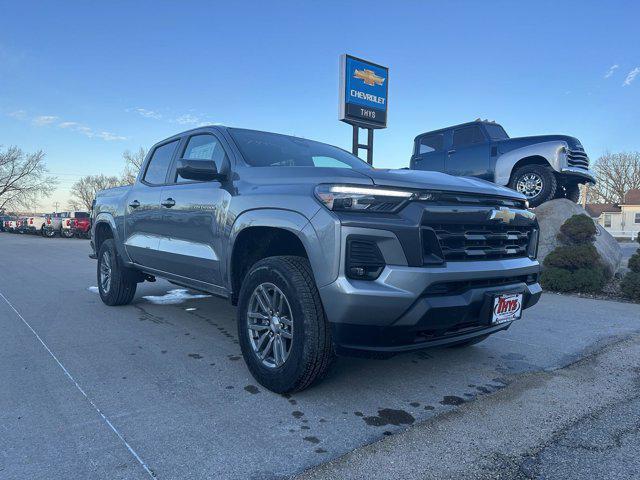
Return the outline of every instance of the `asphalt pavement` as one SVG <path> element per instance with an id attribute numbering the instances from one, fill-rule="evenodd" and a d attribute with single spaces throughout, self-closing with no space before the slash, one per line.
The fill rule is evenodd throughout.
<path id="1" fill-rule="evenodd" d="M 95 291 L 95 261 L 90 260 L 87 240 L 55 239 L 0 233 L 0 479 L 53 478 L 279 479 L 296 475 L 323 478 L 374 478 L 367 466 L 375 466 L 379 478 L 395 478 L 401 472 L 415 471 L 419 478 L 479 477 L 501 471 L 505 478 L 556 478 L 558 459 L 567 455 L 563 441 L 551 442 L 549 438 L 589 439 L 589 432 L 599 431 L 617 445 L 636 435 L 619 431 L 619 418 L 632 425 L 638 420 L 638 399 L 633 397 L 638 380 L 636 335 L 640 333 L 640 305 L 547 294 L 510 329 L 468 349 L 433 349 L 382 360 L 341 358 L 322 384 L 292 396 L 275 395 L 256 384 L 242 361 L 235 326 L 235 309 L 225 300 L 184 291 L 164 281 L 142 284 L 132 305 L 114 308 L 103 305 Z M 508 457 L 495 457 L 496 448 L 478 453 L 476 438 L 512 439 L 514 430 L 530 442 L 511 449 Z M 449 432 L 441 445 L 466 451 L 473 449 L 475 458 L 462 470 L 455 456 L 447 455 L 419 435 Z M 578 406 L 568 414 L 574 423 L 553 422 L 554 411 L 568 402 Z M 591 402 L 581 402 L 578 385 L 589 385 Z M 527 411 L 530 418 L 531 431 L 523 430 L 522 417 Z M 615 450 L 622 460 L 634 449 L 625 447 Z M 581 450 L 572 449 L 573 460 L 581 462 Z M 544 419 L 561 430 L 543 428 Z M 621 384 L 607 386 L 612 374 Z M 610 368 L 597 370 L 605 358 Z M 391 444 L 393 457 L 385 456 Z M 421 462 L 409 453 L 420 453 Z M 627 397 L 614 397 L 623 390 Z"/>

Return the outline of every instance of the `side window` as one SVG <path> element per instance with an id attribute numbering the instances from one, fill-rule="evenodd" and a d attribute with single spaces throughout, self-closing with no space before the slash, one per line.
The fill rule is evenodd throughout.
<path id="1" fill-rule="evenodd" d="M 219 170 L 226 162 L 226 154 L 218 139 L 214 135 L 208 134 L 201 134 L 190 137 L 183 154 L 182 158 L 188 160 L 211 160 L 215 161 L 216 165 Z M 183 178 L 177 175 L 176 182 L 183 182 L 192 181 Z"/>
<path id="2" fill-rule="evenodd" d="M 640 224 L 640 213 L 635 213 L 635 222 L 636 224 Z"/>
<path id="3" fill-rule="evenodd" d="M 473 144 L 480 143 L 484 142 L 484 138 L 482 134 L 481 130 L 479 126 L 469 126 L 454 131 L 453 140 L 453 147 L 461 147 Z"/>
<path id="4" fill-rule="evenodd" d="M 437 151 L 441 151 L 443 147 L 443 134 L 438 134 L 434 135 L 427 136 L 420 138 L 419 143 L 419 149 L 418 154 L 422 154 Z"/>
<path id="5" fill-rule="evenodd" d="M 143 180 L 150 184 L 157 185 L 161 185 L 165 183 L 166 176 L 175 150 L 179 142 L 178 139 L 174 141 L 156 148 L 147 167 Z"/>
<path id="6" fill-rule="evenodd" d="M 610 228 L 611 226 L 611 215 L 605 213 L 604 216 L 604 227 L 606 228 Z"/>

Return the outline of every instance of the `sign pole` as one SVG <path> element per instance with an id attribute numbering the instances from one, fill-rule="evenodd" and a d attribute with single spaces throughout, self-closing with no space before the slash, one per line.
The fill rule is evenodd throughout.
<path id="1" fill-rule="evenodd" d="M 353 155 L 358 156 L 359 148 L 359 128 L 356 124 L 352 125 L 353 129 L 352 144 L 352 151 Z"/>
<path id="2" fill-rule="evenodd" d="M 368 131 L 367 148 L 367 163 L 373 166 L 373 129 L 369 127 Z"/>

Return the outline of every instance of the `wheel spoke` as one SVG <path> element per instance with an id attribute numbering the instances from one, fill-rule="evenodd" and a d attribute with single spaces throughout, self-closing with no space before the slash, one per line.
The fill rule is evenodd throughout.
<path id="1" fill-rule="evenodd" d="M 271 348 L 272 350 L 274 340 L 273 337 L 270 337 L 269 341 L 266 346 L 262 352 L 261 357 L 262 360 L 264 360 L 271 351 Z"/>
<path id="2" fill-rule="evenodd" d="M 259 312 L 252 312 L 248 313 L 248 318 L 254 319 L 269 320 L 269 316 L 261 313 Z"/>
<path id="3" fill-rule="evenodd" d="M 274 344 L 274 359 L 276 366 L 281 366 L 284 362 L 284 352 L 282 340 L 280 337 L 276 337 Z"/>
<path id="4" fill-rule="evenodd" d="M 249 323 L 248 328 L 255 331 L 262 331 L 270 329 L 270 327 L 269 325 L 257 324 L 250 324 Z"/>
<path id="5" fill-rule="evenodd" d="M 264 343 L 265 339 L 268 338 L 269 334 L 269 332 L 266 332 L 262 335 L 261 335 L 256 343 L 255 351 L 259 351 Z"/>
<path id="6" fill-rule="evenodd" d="M 289 339 L 291 339 L 293 338 L 292 334 L 286 331 L 282 330 L 280 333 L 282 337 Z"/>
<path id="7" fill-rule="evenodd" d="M 285 316 L 281 316 L 280 318 L 280 322 L 285 325 L 290 326 L 292 326 L 292 321 L 288 318 Z"/>
<path id="8" fill-rule="evenodd" d="M 261 284 L 258 289 L 256 297 L 257 300 L 264 312 L 268 314 L 270 313 L 270 310 L 272 310 L 269 297 L 268 296 L 264 290 L 264 286 L 263 288 Z"/>

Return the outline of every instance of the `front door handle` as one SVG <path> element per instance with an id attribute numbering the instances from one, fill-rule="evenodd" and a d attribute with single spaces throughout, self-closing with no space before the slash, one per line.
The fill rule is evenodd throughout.
<path id="1" fill-rule="evenodd" d="M 456 153 L 456 150 L 454 149 L 450 150 L 447 152 L 449 155 Z"/>
<path id="2" fill-rule="evenodd" d="M 132 208 L 136 208 L 140 206 L 140 202 L 136 200 L 134 200 L 128 205 Z"/>
<path id="3" fill-rule="evenodd" d="M 162 207 L 163 206 L 169 208 L 173 207 L 175 204 L 176 203 L 174 199 L 170 198 L 168 198 L 161 202 Z"/>

